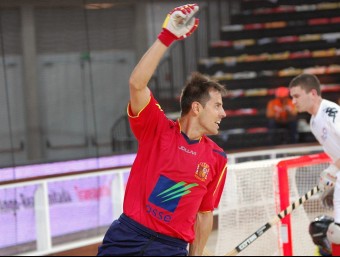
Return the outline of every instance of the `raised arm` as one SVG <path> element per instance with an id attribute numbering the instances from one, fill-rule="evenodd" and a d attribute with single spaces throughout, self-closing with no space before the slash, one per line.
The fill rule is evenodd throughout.
<path id="1" fill-rule="evenodd" d="M 178 7 L 172 10 L 167 16 L 164 22 L 162 30 L 158 37 L 158 38 L 141 59 L 130 76 L 129 84 L 130 90 L 130 103 L 133 114 L 136 115 L 146 106 L 150 98 L 150 91 L 147 86 L 151 78 L 158 66 L 167 49 L 174 41 L 183 39 L 192 34 L 196 29 L 198 25 L 198 19 L 193 17 L 199 8 L 196 4 L 191 4 Z"/>
<path id="2" fill-rule="evenodd" d="M 159 63 L 168 48 L 164 44 L 157 40 L 145 54 L 135 68 L 132 73 L 130 77 L 129 85 L 130 89 L 130 101 L 131 109 L 134 115 L 137 115 L 147 104 L 150 98 L 150 91 L 147 86 Z"/>

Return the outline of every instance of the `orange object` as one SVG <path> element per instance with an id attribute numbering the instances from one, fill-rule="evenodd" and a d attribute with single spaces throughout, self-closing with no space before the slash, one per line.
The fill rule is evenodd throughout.
<path id="1" fill-rule="evenodd" d="M 289 89 L 285 87 L 279 87 L 278 89 L 277 87 L 276 93 L 276 97 L 280 98 L 284 98 L 289 96 Z"/>
<path id="2" fill-rule="evenodd" d="M 274 99 L 270 101 L 269 102 L 267 106 L 267 118 L 273 119 L 280 123 L 285 123 L 292 120 L 296 118 L 297 112 L 297 111 L 291 99 L 288 97 L 289 91 L 286 87 L 284 90 L 277 90 L 276 93 L 277 98 Z"/>

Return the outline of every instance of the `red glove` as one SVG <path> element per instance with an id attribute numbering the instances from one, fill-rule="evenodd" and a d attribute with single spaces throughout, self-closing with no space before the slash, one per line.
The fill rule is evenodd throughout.
<path id="1" fill-rule="evenodd" d="M 192 17 L 198 12 L 199 8 L 197 4 L 190 4 L 181 6 L 174 9 L 168 14 L 163 24 L 163 28 L 161 32 L 158 37 L 161 42 L 168 47 L 176 40 L 181 40 L 191 35 L 197 28 L 199 23 L 199 19 Z"/>

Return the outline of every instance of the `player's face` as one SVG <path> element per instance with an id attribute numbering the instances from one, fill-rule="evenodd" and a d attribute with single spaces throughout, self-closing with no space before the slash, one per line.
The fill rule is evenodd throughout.
<path id="1" fill-rule="evenodd" d="M 210 94 L 210 99 L 202 110 L 199 117 L 200 124 L 204 132 L 204 134 L 210 135 L 214 135 L 218 134 L 218 131 L 220 127 L 221 120 L 226 117 L 226 114 L 223 105 L 222 97 L 220 92 L 212 90 L 209 94 Z"/>
<path id="2" fill-rule="evenodd" d="M 290 89 L 290 93 L 292 98 L 293 103 L 296 107 L 299 113 L 300 112 L 309 112 L 313 107 L 313 96 L 312 92 L 308 93 L 299 86 L 297 86 Z"/>

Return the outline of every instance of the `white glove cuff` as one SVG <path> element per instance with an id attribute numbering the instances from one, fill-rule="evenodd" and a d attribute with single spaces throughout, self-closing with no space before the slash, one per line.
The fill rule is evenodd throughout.
<path id="1" fill-rule="evenodd" d="M 336 244 L 340 244 L 340 226 L 334 223 L 331 223 L 329 226 L 327 233 L 327 237 L 330 242 Z"/>
<path id="2" fill-rule="evenodd" d="M 322 172 L 320 175 L 320 186 L 322 191 L 325 190 L 326 190 L 334 186 L 336 182 L 338 169 L 335 165 L 330 165 L 328 168 L 323 171 Z"/>

